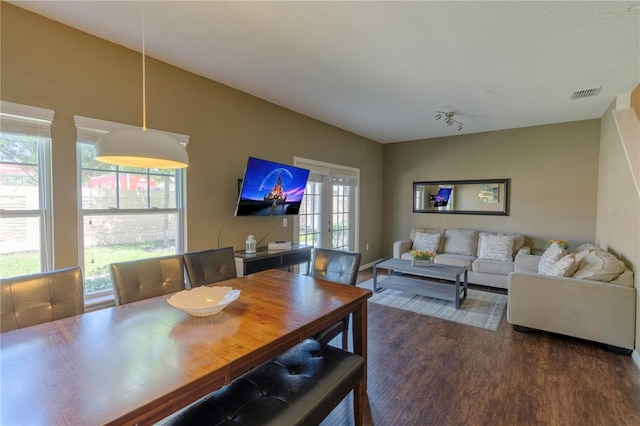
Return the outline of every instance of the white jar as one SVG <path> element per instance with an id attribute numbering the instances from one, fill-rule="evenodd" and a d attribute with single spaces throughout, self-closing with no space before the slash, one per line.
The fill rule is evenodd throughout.
<path id="1" fill-rule="evenodd" d="M 255 253 L 256 251 L 256 240 L 255 240 L 253 235 L 249 235 L 246 241 L 246 253 Z"/>

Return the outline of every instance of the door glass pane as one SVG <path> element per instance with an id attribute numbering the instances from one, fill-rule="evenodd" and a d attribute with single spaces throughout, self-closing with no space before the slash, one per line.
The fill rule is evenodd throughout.
<path id="1" fill-rule="evenodd" d="M 320 182 L 308 182 L 306 188 L 305 193 L 301 205 L 299 217 L 299 243 L 304 245 L 317 247 L 321 246 L 320 240 L 322 228 L 321 224 L 322 216 L 322 190 L 323 184 Z"/>
<path id="2" fill-rule="evenodd" d="M 346 250 L 350 249 L 350 192 L 350 186 L 346 185 L 333 184 L 333 188 L 332 205 L 333 209 L 332 214 L 332 248 L 337 249 Z"/>
<path id="3" fill-rule="evenodd" d="M 28 217 L 11 217 L 3 216 L 0 220 L 0 276 L 7 277 L 41 272 L 40 237 L 40 216 Z"/>
<path id="4" fill-rule="evenodd" d="M 110 263 L 176 254 L 177 217 L 177 213 L 148 213 L 150 214 L 94 215 L 84 215 L 84 265 L 86 293 L 110 289 L 112 285 L 109 267 Z"/>

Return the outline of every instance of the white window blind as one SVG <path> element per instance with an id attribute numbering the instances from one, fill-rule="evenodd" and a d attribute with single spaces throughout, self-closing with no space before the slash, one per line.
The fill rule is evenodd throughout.
<path id="1" fill-rule="evenodd" d="M 0 130 L 7 133 L 20 134 L 45 138 L 49 139 L 52 136 L 50 130 L 54 115 L 54 111 L 47 109 L 35 107 L 2 101 L 0 105 Z"/>
<path id="2" fill-rule="evenodd" d="M 122 130 L 129 130 L 138 129 L 141 127 L 123 124 L 81 116 L 74 116 L 74 120 L 78 133 L 78 140 L 94 142 L 102 135 L 113 131 Z M 189 143 L 189 136 L 182 134 L 153 129 L 148 129 L 148 130 L 166 134 L 185 146 Z"/>

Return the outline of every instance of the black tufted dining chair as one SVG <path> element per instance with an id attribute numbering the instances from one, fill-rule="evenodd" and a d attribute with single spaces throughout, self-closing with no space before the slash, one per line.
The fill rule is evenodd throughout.
<path id="1" fill-rule="evenodd" d="M 0 325 L 3 332 L 77 315 L 84 313 L 83 278 L 83 272 L 79 266 L 51 271 L 0 279 L 1 295 L 0 293 L 1 311 Z"/>
<path id="2" fill-rule="evenodd" d="M 337 283 L 355 286 L 360 265 L 361 259 L 361 253 L 333 249 L 315 248 L 310 275 L 316 278 L 325 280 Z M 348 345 L 348 339 L 349 315 L 342 320 L 330 326 L 314 337 L 324 346 L 342 332 L 342 348 L 347 351 Z"/>
<path id="3" fill-rule="evenodd" d="M 232 247 L 223 247 L 225 248 L 212 249 L 195 252 L 185 253 L 184 258 L 187 274 L 191 288 L 226 280 L 237 277 L 236 273 L 234 252 Z"/>
<path id="4" fill-rule="evenodd" d="M 160 257 L 113 263 L 109 266 L 113 283 L 116 305 L 124 304 L 180 291 L 185 289 L 183 254 Z"/>

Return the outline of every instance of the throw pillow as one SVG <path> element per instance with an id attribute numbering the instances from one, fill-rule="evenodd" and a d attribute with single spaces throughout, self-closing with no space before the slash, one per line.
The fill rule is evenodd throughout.
<path id="1" fill-rule="evenodd" d="M 479 241 L 478 258 L 481 259 L 510 262 L 513 260 L 512 253 L 514 243 L 514 239 L 512 236 L 504 235 L 490 235 L 484 234 Z"/>
<path id="2" fill-rule="evenodd" d="M 445 239 L 444 253 L 455 254 L 469 256 L 476 256 L 477 251 L 478 231 L 462 229 L 447 229 L 445 233 Z"/>
<path id="3" fill-rule="evenodd" d="M 624 263 L 611 254 L 601 249 L 591 251 L 579 261 L 578 268 L 573 277 L 583 279 L 606 282 L 612 281 L 625 271 L 626 267 Z"/>
<path id="4" fill-rule="evenodd" d="M 511 261 L 517 255 L 519 250 L 524 246 L 525 242 L 525 238 L 522 234 L 511 233 L 489 232 L 483 231 L 478 233 L 478 250 L 477 257 L 480 258 L 480 248 L 482 244 L 482 240 L 484 236 L 491 235 L 509 236 L 513 238 L 513 248 L 512 252 Z"/>
<path id="5" fill-rule="evenodd" d="M 560 259 L 558 262 L 549 269 L 545 275 L 560 277 L 569 277 L 573 275 L 576 271 L 578 267 L 578 263 L 575 258 L 574 254 L 568 254 Z"/>
<path id="6" fill-rule="evenodd" d="M 598 247 L 592 244 L 586 243 L 577 247 L 573 250 L 570 252 L 575 255 L 576 260 L 579 262 L 584 257 L 594 250 L 603 250 Z"/>
<path id="7" fill-rule="evenodd" d="M 538 274 L 548 275 L 548 271 L 563 257 L 566 255 L 566 251 L 555 241 L 550 247 L 546 249 L 541 258 L 538 265 Z"/>
<path id="8" fill-rule="evenodd" d="M 428 233 L 416 232 L 414 241 L 413 243 L 412 250 L 418 250 L 423 251 L 427 250 L 433 252 L 431 253 L 436 253 L 439 245 L 440 237 L 440 233 Z"/>

